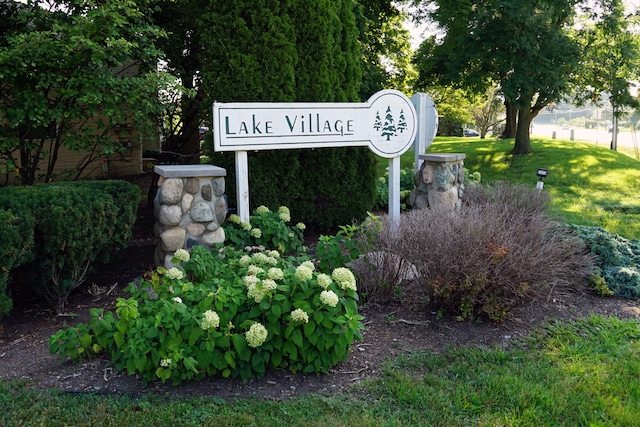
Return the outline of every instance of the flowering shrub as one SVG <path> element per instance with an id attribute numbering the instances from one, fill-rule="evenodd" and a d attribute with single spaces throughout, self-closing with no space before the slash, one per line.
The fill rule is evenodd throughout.
<path id="1" fill-rule="evenodd" d="M 170 269 L 159 268 L 143 280 L 128 287 L 129 298 L 118 298 L 115 313 L 92 308 L 89 322 L 60 331 L 50 338 L 50 351 L 77 360 L 104 354 L 110 357 L 117 369 L 139 374 L 145 383 L 156 380 L 169 380 L 173 383 L 213 376 L 250 378 L 263 375 L 267 367 L 287 369 L 293 372 L 326 372 L 328 368 L 347 357 L 350 344 L 361 337 L 363 317 L 357 313 L 356 281 L 351 271 L 345 268 L 335 269 L 331 275 L 318 273 L 310 261 L 281 257 L 278 251 L 237 251 L 227 247 L 214 252 L 194 246 L 192 254 L 177 253 L 172 262 L 181 266 Z"/>
<path id="2" fill-rule="evenodd" d="M 278 211 L 272 211 L 265 206 L 259 206 L 247 222 L 242 222 L 239 216 L 235 214 L 230 215 L 226 222 L 222 224 L 226 235 L 226 243 L 234 246 L 239 249 L 249 246 L 263 246 L 276 249 L 283 253 L 291 253 L 298 254 L 303 251 L 303 232 L 307 226 L 301 222 L 291 227 L 286 224 L 291 221 L 290 210 L 284 206 L 279 207 Z"/>

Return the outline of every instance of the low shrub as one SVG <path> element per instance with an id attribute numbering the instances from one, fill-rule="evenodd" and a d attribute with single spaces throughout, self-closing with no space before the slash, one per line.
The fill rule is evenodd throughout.
<path id="1" fill-rule="evenodd" d="M 412 265 L 433 301 L 442 311 L 454 313 L 461 319 L 483 316 L 495 321 L 503 321 L 514 307 L 546 295 L 554 288 L 584 286 L 592 271 L 592 258 L 587 255 L 583 242 L 566 228 L 552 221 L 545 213 L 548 200 L 546 195 L 526 186 L 495 183 L 491 186 L 474 185 L 467 188 L 465 203 L 459 212 L 431 209 L 410 212 L 402 215 L 398 234 L 392 234 L 387 223 L 378 234 L 377 250 L 397 255 Z"/>
<path id="2" fill-rule="evenodd" d="M 250 217 L 248 223 L 242 222 L 239 216 L 235 214 L 230 215 L 226 222 L 222 224 L 226 237 L 225 244 L 240 249 L 247 247 L 260 246 L 271 248 L 275 248 L 284 254 L 299 254 L 303 252 L 304 248 L 303 232 L 306 227 L 304 223 L 300 222 L 293 227 L 286 225 L 291 221 L 290 210 L 285 206 L 280 206 L 278 211 L 273 211 L 265 206 L 259 206 Z"/>
<path id="3" fill-rule="evenodd" d="M 12 209 L 34 218 L 33 245 L 32 261 L 11 273 L 20 275 L 20 282 L 31 286 L 55 306 L 57 312 L 62 312 L 70 292 L 84 282 L 96 262 L 109 263 L 117 250 L 125 246 L 131 235 L 140 196 L 139 190 L 135 185 L 122 181 L 85 181 L 69 183 L 43 184 L 34 186 L 6 187 L 0 191 L 0 207 Z"/>
<path id="4" fill-rule="evenodd" d="M 106 353 L 117 369 L 139 374 L 145 383 L 158 380 L 174 383 L 213 376 L 250 378 L 263 375 L 268 367 L 286 369 L 295 372 L 326 372 L 329 368 L 347 357 L 350 344 L 361 337 L 362 316 L 358 315 L 355 278 L 347 268 L 335 269 L 331 276 L 317 272 L 309 260 L 281 257 L 277 251 L 237 251 L 229 247 L 209 251 L 201 247 L 193 247 L 191 256 L 184 250 L 177 251 L 172 262 L 183 266 L 170 269 L 159 268 L 139 282 L 129 285 L 130 298 L 119 298 L 115 313 L 92 308 L 90 322 L 57 332 L 50 340 L 51 352 L 79 360 Z"/>
<path id="5" fill-rule="evenodd" d="M 612 234 L 599 227 L 573 225 L 572 229 L 583 239 L 587 247 L 596 257 L 597 274 L 604 279 L 604 286 L 612 291 L 615 296 L 634 299 L 640 299 L 640 239 L 626 239 L 618 235 Z"/>
<path id="6" fill-rule="evenodd" d="M 24 214 L 21 216 L 16 216 L 10 211 L 0 210 L 0 241 L 3 243 L 0 246 L 0 319 L 10 311 L 13 305 L 12 300 L 7 291 L 7 287 L 12 269 L 28 261 L 31 248 L 33 244 L 33 228 L 34 220 L 32 216 Z"/>
<path id="7" fill-rule="evenodd" d="M 404 211 L 410 209 L 410 204 L 409 200 L 411 192 L 415 186 L 414 179 L 414 172 L 413 168 L 404 168 L 400 170 L 400 202 L 401 210 Z M 383 176 L 379 177 L 376 183 L 376 197 L 374 205 L 374 209 L 379 210 L 384 210 L 388 209 L 389 199 L 389 178 L 388 167 L 387 170 Z"/>

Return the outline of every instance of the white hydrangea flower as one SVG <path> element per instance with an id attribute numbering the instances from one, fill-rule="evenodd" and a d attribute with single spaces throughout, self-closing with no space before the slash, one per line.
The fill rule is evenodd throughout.
<path id="1" fill-rule="evenodd" d="M 181 280 L 184 276 L 183 272 L 179 269 L 175 267 L 173 267 L 167 271 L 166 276 L 170 279 L 174 279 Z"/>
<path id="2" fill-rule="evenodd" d="M 262 285 L 262 286 L 265 291 L 272 291 L 276 289 L 277 287 L 277 283 L 273 280 L 268 278 L 261 281 Z"/>
<path id="3" fill-rule="evenodd" d="M 262 236 L 262 231 L 258 228 L 253 228 L 250 232 L 251 236 L 257 239 L 261 238 Z"/>
<path id="4" fill-rule="evenodd" d="M 325 305 L 332 307 L 336 307 L 337 303 L 338 305 L 339 300 L 338 296 L 331 290 L 326 290 L 321 292 L 320 297 L 320 301 Z"/>
<path id="5" fill-rule="evenodd" d="M 310 267 L 303 265 L 301 265 L 296 268 L 295 275 L 298 280 L 302 281 L 306 281 L 311 279 L 313 275 L 313 270 L 309 268 Z"/>
<path id="6" fill-rule="evenodd" d="M 307 323 L 308 323 L 309 319 L 309 317 L 307 313 L 302 309 L 299 308 L 294 310 L 290 313 L 292 321 Z"/>
<path id="7" fill-rule="evenodd" d="M 270 211 L 269 208 L 263 205 L 261 205 L 256 209 L 256 213 L 259 215 L 261 215 Z"/>
<path id="8" fill-rule="evenodd" d="M 259 347 L 261 345 L 265 342 L 268 336 L 268 332 L 266 328 L 262 324 L 258 323 L 254 323 L 246 333 L 246 339 L 249 346 L 253 348 Z"/>
<path id="9" fill-rule="evenodd" d="M 245 286 L 249 287 L 253 285 L 255 286 L 256 285 L 260 282 L 260 280 L 257 276 L 253 275 L 248 275 L 243 277 L 243 281 L 245 285 Z"/>
<path id="10" fill-rule="evenodd" d="M 245 267 L 253 262 L 251 256 L 247 255 L 243 255 L 239 260 L 239 262 L 240 266 Z"/>
<path id="11" fill-rule="evenodd" d="M 318 285 L 322 288 L 326 290 L 331 284 L 332 280 L 330 276 L 324 273 L 320 273 L 319 275 L 318 273 L 317 279 Z"/>
<path id="12" fill-rule="evenodd" d="M 340 267 L 333 270 L 332 275 L 333 280 L 338 284 L 341 289 L 345 290 L 350 289 L 354 291 L 357 290 L 355 277 L 349 268 Z"/>
<path id="13" fill-rule="evenodd" d="M 269 256 L 266 259 L 266 264 L 273 265 L 277 265 L 278 261 L 276 258 Z"/>
<path id="14" fill-rule="evenodd" d="M 168 358 L 165 358 L 160 360 L 160 366 L 164 368 L 168 368 L 171 366 L 172 360 Z"/>
<path id="15" fill-rule="evenodd" d="M 181 248 L 176 251 L 173 256 L 173 259 L 177 261 L 177 262 L 181 262 L 185 263 L 189 261 L 190 257 L 190 256 L 189 252 L 184 249 Z"/>
<path id="16" fill-rule="evenodd" d="M 241 226 L 244 230 L 249 231 L 252 229 L 252 225 L 250 223 L 246 222 L 241 222 Z"/>
<path id="17" fill-rule="evenodd" d="M 182 303 L 182 299 L 179 297 L 173 297 L 172 300 L 176 303 Z"/>
<path id="18" fill-rule="evenodd" d="M 296 224 L 296 227 L 302 231 L 304 231 L 306 229 L 306 225 L 304 223 L 300 222 Z"/>
<path id="19" fill-rule="evenodd" d="M 316 270 L 315 269 L 315 267 L 314 263 L 308 260 L 303 262 L 302 261 L 301 266 L 309 267 L 308 268 L 312 271 Z"/>
<path id="20" fill-rule="evenodd" d="M 218 327 L 220 323 L 219 315 L 214 310 L 208 310 L 203 313 L 203 317 L 201 325 L 201 329 L 205 330 L 214 329 Z"/>
<path id="21" fill-rule="evenodd" d="M 264 272 L 264 270 L 263 268 L 253 264 L 248 266 L 248 273 L 251 274 L 256 275 Z"/>
<path id="22" fill-rule="evenodd" d="M 235 214 L 231 214 L 228 218 L 228 222 L 236 224 L 240 224 L 241 223 L 241 219 L 239 215 Z"/>
<path id="23" fill-rule="evenodd" d="M 288 222 L 291 220 L 290 215 L 290 211 L 287 207 L 283 206 L 280 206 L 278 211 L 280 219 L 284 222 Z"/>
<path id="24" fill-rule="evenodd" d="M 253 254 L 252 257 L 253 262 L 255 262 L 259 264 L 263 264 L 268 263 L 268 259 L 269 257 L 265 254 L 261 252 L 260 252 Z"/>
<path id="25" fill-rule="evenodd" d="M 267 254 L 268 256 L 276 259 L 280 258 L 280 252 L 279 252 L 276 250 L 271 250 L 267 252 Z"/>
<path id="26" fill-rule="evenodd" d="M 257 284 L 252 284 L 248 286 L 247 295 L 248 298 L 253 298 L 256 303 L 260 303 L 265 296 L 266 294 L 265 290 Z"/>
<path id="27" fill-rule="evenodd" d="M 267 274 L 270 279 L 276 280 L 280 280 L 284 278 L 284 274 L 281 268 L 273 267 L 268 269 Z"/>

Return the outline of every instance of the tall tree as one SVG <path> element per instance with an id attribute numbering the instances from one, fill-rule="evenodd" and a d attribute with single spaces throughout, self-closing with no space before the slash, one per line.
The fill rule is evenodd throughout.
<path id="1" fill-rule="evenodd" d="M 612 132 L 612 149 L 616 149 L 614 142 L 617 136 L 617 120 L 628 107 L 636 109 L 640 106 L 640 101 L 629 92 L 637 79 L 640 66 L 640 41 L 637 35 L 632 32 L 632 27 L 638 23 L 638 16 L 632 11 L 627 11 L 622 0 L 603 0 L 597 4 L 589 4 L 585 10 L 586 14 L 585 19 L 576 31 L 576 39 L 582 43 L 584 54 L 581 58 L 581 72 L 578 76 L 576 94 L 578 103 L 590 102 L 600 104 L 605 94 L 612 106 L 614 119 L 614 132 Z"/>
<path id="2" fill-rule="evenodd" d="M 576 41 L 570 37 L 567 30 L 574 20 L 576 0 L 527 0 L 515 2 L 511 0 L 493 0 L 461 2 L 450 2 L 446 0 L 434 0 L 423 3 L 437 6 L 428 13 L 444 31 L 444 38 L 429 40 L 418 59 L 419 82 L 435 80 L 444 84 L 456 84 L 484 92 L 492 82 L 498 82 L 507 108 L 507 116 L 517 110 L 517 124 L 513 154 L 530 154 L 531 150 L 529 130 L 531 121 L 547 104 L 564 96 L 569 91 L 569 83 L 578 62 L 580 52 Z M 429 60 L 421 63 L 420 58 Z"/>
<path id="3" fill-rule="evenodd" d="M 360 33 L 359 37 L 362 54 L 362 82 L 360 90 L 360 99 L 365 100 L 374 93 L 383 89 L 397 89 L 407 94 L 411 91 L 416 74 L 411 63 L 412 51 L 409 32 L 406 28 L 407 14 L 400 9 L 397 2 L 392 2 L 388 0 L 358 0 L 355 7 L 356 23 Z"/>
<path id="4" fill-rule="evenodd" d="M 88 153 L 71 173 L 73 178 L 78 178 L 86 166 L 103 154 L 110 154 L 122 148 L 110 134 L 113 128 L 127 129 L 127 125 L 134 125 L 142 132 L 153 124 L 152 115 L 158 112 L 157 91 L 161 84 L 155 72 L 155 62 L 159 54 L 154 42 L 164 33 L 148 21 L 144 3 L 131 0 L 105 0 L 97 3 L 73 0 L 44 3 L 29 0 L 25 3 L 6 1 L 0 2 L 0 157 L 4 172 L 18 172 L 23 184 L 33 184 L 38 177 L 46 181 L 52 179 L 61 147 Z M 41 168 L 41 162 L 46 159 L 46 168 Z"/>

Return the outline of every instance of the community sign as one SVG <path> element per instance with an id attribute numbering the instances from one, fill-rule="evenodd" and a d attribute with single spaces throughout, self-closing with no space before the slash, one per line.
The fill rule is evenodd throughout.
<path id="1" fill-rule="evenodd" d="M 343 147 L 352 146 L 367 146 L 375 153 L 385 158 L 398 157 L 411 147 L 416 135 L 417 117 L 414 105 L 404 94 L 395 90 L 384 90 L 376 93 L 363 103 L 214 103 L 213 109 L 214 117 L 214 151 L 244 151 L 282 149 Z"/>

